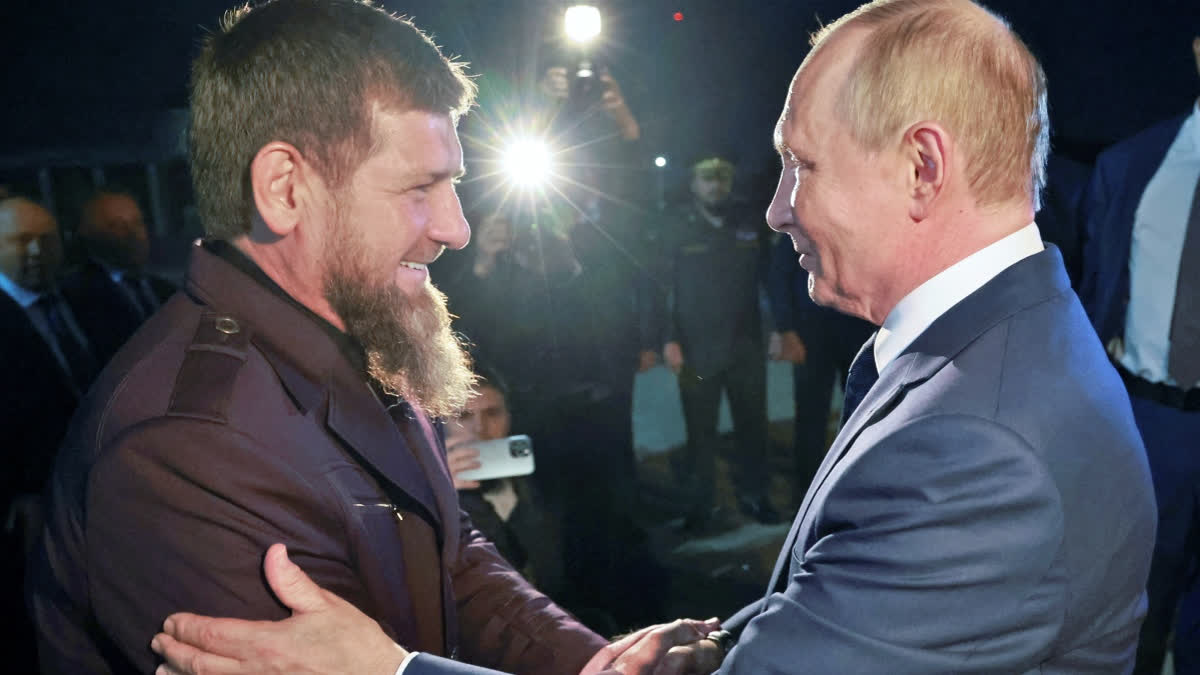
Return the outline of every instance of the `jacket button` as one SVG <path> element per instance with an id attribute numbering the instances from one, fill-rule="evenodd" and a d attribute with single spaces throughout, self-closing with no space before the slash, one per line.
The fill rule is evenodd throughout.
<path id="1" fill-rule="evenodd" d="M 216 319 L 215 326 L 217 330 L 227 335 L 232 335 L 236 334 L 240 331 L 240 327 L 236 321 L 232 318 L 227 316 L 223 316 Z"/>

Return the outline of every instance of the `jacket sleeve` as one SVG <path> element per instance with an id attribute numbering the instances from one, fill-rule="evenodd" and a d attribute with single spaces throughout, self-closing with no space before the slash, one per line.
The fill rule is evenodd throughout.
<path id="1" fill-rule="evenodd" d="M 115 650 L 139 672 L 153 672 L 157 660 L 147 645 L 167 615 L 181 611 L 256 620 L 284 619 L 291 613 L 274 598 L 261 573 L 265 549 L 275 542 L 286 542 L 293 558 L 318 584 L 368 612 L 370 600 L 350 567 L 342 545 L 345 523 L 329 492 L 313 486 L 279 453 L 221 424 L 186 418 L 161 418 L 143 423 L 119 437 L 92 470 L 86 490 L 84 527 L 88 591 L 97 625 L 105 631 Z"/>
<path id="2" fill-rule="evenodd" d="M 792 549 L 792 573 L 785 591 L 768 596 L 762 612 L 749 622 L 720 672 L 724 675 L 757 675 L 795 673 L 797 663 L 809 664 L 812 672 L 963 673 L 1028 672 L 1049 655 L 1060 630 L 1066 583 L 1057 563 L 1065 527 L 1060 496 L 1045 466 L 1022 438 L 989 420 L 947 415 L 918 419 L 897 430 L 856 458 L 833 483 L 814 517 L 814 533 Z"/>
<path id="3" fill-rule="evenodd" d="M 577 673 L 607 641 L 587 628 L 533 587 L 501 557 L 492 544 L 473 527 L 467 515 L 462 512 L 460 526 L 461 537 L 458 564 L 451 572 L 460 629 L 460 642 L 463 660 L 510 672 L 535 675 L 557 675 Z"/>

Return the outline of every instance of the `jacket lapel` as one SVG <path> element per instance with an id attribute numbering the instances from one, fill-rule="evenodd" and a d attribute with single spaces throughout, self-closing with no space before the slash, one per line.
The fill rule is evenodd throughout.
<path id="1" fill-rule="evenodd" d="M 390 484 L 382 487 L 388 490 L 397 489 L 410 497 L 428 513 L 435 529 L 440 530 L 442 515 L 428 477 L 413 453 L 421 451 L 411 448 L 381 401 L 376 397 L 363 376 L 350 362 L 327 332 L 295 306 L 197 242 L 193 249 L 186 290 L 202 303 L 215 307 L 251 324 L 254 330 L 253 344 L 266 356 L 290 395 L 305 414 L 320 414 L 320 406 L 328 401 L 323 422 L 367 467 Z"/>
<path id="2" fill-rule="evenodd" d="M 413 498 L 435 519 L 434 526 L 441 530 L 442 514 L 427 475 L 415 456 L 420 450 L 411 446 L 385 408 L 365 381 L 347 368 L 339 368 L 332 374 L 329 389 L 329 402 L 326 422 L 330 429 L 339 437 L 366 463 L 393 486 Z"/>
<path id="3" fill-rule="evenodd" d="M 426 486 L 430 486 L 437 509 L 436 514 L 442 523 L 443 541 L 443 558 L 449 562 L 454 560 L 457 554 L 459 531 L 459 505 L 457 495 L 439 438 L 427 414 L 418 405 L 402 403 L 390 408 L 389 412 L 399 428 L 405 429 L 404 435 L 413 454 L 422 469 Z"/>
<path id="4" fill-rule="evenodd" d="M 1061 256 L 1055 246 L 1047 245 L 1046 250 L 1015 263 L 941 316 L 881 373 L 881 377 L 840 431 L 807 491 L 774 569 L 767 591 L 767 596 L 785 586 L 794 547 L 807 538 L 814 517 L 813 508 L 836 466 L 853 448 L 854 443 L 865 430 L 883 419 L 898 406 L 908 392 L 928 380 L 978 337 L 1001 321 L 1024 309 L 1071 290 Z"/>

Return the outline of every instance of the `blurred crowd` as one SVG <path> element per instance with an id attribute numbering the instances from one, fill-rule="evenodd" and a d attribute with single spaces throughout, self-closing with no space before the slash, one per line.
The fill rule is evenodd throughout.
<path id="1" fill-rule="evenodd" d="M 639 123 L 611 72 L 598 75 L 601 94 L 587 106 L 577 107 L 565 69 L 550 68 L 539 85 L 542 131 L 571 149 L 558 156 L 559 192 L 546 197 L 470 198 L 485 186 L 464 185 L 465 200 L 475 204 L 471 246 L 445 255 L 430 271 L 471 350 L 480 384 L 460 418 L 444 420 L 450 467 L 457 473 L 477 466 L 473 442 L 524 434 L 532 438 L 537 469 L 530 477 L 456 482 L 462 507 L 516 569 L 590 625 L 606 634 L 662 618 L 669 582 L 642 515 L 649 491 L 667 492 L 676 504 L 672 527 L 699 538 L 748 522 L 771 524 L 789 521 L 825 454 L 838 407 L 834 394 L 873 325 L 814 305 L 790 238 L 771 232 L 763 217 L 770 186 L 742 184 L 731 153 L 701 149 L 690 159 L 687 195 L 662 206 L 646 184 Z M 1200 371 L 1167 355 L 1200 347 L 1169 336 L 1200 315 L 1200 111 L 1194 108 L 1101 154 L 1094 169 L 1059 156 L 1051 161 L 1048 188 L 1037 222 L 1043 237 L 1060 249 L 1076 287 L 1132 396 L 1150 459 L 1162 514 L 1143 643 L 1142 673 L 1156 671 L 1176 622 L 1176 658 L 1195 665 L 1200 642 L 1200 527 Z M 178 289 L 146 271 L 150 244 L 141 208 L 133 194 L 108 186 L 83 200 L 80 219 L 64 229 L 36 195 L 5 194 L 0 202 L 0 342 L 5 386 L 0 387 L 0 423 L 7 450 L 0 482 L 4 535 L 1 635 L 30 641 L 20 592 L 23 560 L 41 526 L 40 494 L 76 405 L 108 360 Z M 687 442 L 671 452 L 669 485 L 649 486 L 640 473 L 633 432 L 636 375 L 663 366 L 676 376 Z M 787 476 L 772 472 L 766 370 L 771 359 L 791 364 L 795 409 Z M 723 504 L 716 491 L 720 456 L 728 459 L 735 501 Z M 726 439 L 717 431 L 721 398 L 727 398 L 734 432 Z M 786 483 L 790 501 L 772 500 L 771 481 Z"/>

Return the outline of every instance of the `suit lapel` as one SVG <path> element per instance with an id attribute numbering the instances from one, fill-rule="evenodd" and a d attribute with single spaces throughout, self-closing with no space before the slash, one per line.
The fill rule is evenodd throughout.
<path id="1" fill-rule="evenodd" d="M 793 550 L 797 542 L 805 540 L 812 525 L 814 505 L 837 465 L 851 450 L 854 443 L 866 429 L 882 420 L 899 405 L 907 393 L 929 379 L 979 336 L 1013 314 L 1064 292 L 1071 292 L 1060 252 L 1050 244 L 1045 251 L 1028 257 L 1006 269 L 982 287 L 942 315 L 881 373 L 881 377 L 837 436 L 807 492 L 777 561 L 767 591 L 768 596 L 785 584 Z"/>
<path id="2" fill-rule="evenodd" d="M 882 419 L 895 407 L 911 387 L 908 369 L 894 369 L 889 366 L 888 371 L 894 375 L 882 377 L 870 390 L 857 409 L 839 432 L 810 485 L 794 520 L 781 554 L 777 560 L 767 592 L 768 596 L 779 589 L 779 585 L 790 564 L 790 553 L 809 521 L 808 514 L 815 498 L 838 463 L 850 449 L 856 439 L 866 428 Z M 896 377 L 896 372 L 904 372 Z"/>

